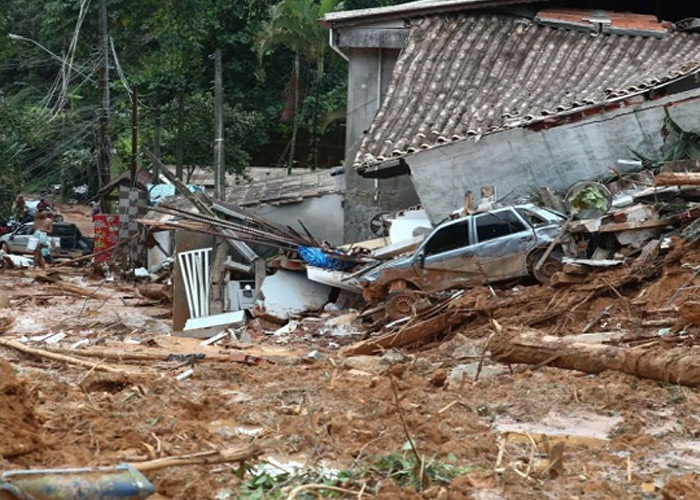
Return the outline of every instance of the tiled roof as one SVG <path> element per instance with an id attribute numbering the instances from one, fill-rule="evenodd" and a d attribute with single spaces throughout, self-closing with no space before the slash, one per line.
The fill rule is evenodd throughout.
<path id="1" fill-rule="evenodd" d="M 463 14 L 451 16 L 434 16 L 416 20 L 395 68 L 387 94 L 355 158 L 355 166 L 361 168 L 392 158 L 449 143 L 539 121 L 550 117 L 604 105 L 662 85 L 696 72 L 700 69 L 700 34 L 670 32 L 662 36 L 640 36 L 617 34 L 604 34 L 539 24 L 524 18 L 485 14 Z"/>

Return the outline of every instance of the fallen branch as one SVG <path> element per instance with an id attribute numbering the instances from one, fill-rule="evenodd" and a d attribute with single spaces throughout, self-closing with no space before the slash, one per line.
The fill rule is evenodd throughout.
<path id="1" fill-rule="evenodd" d="M 207 465 L 236 462 L 241 462 L 256 458 L 263 452 L 257 445 L 251 445 L 244 448 L 233 449 L 213 450 L 199 453 L 169 457 L 142 462 L 137 462 L 129 464 L 141 472 L 148 472 L 170 467 L 194 465 Z"/>
<path id="2" fill-rule="evenodd" d="M 667 348 L 659 346 L 649 347 L 622 347 L 576 342 L 531 331 L 521 333 L 505 332 L 493 338 L 491 350 L 493 360 L 506 364 L 519 363 L 560 368 L 580 371 L 585 373 L 598 374 L 608 370 L 620 372 L 644 378 L 693 387 L 700 386 L 700 348 Z"/>
<path id="3" fill-rule="evenodd" d="M 36 281 L 42 283 L 49 283 L 50 288 L 54 288 L 63 292 L 84 297 L 102 300 L 109 298 L 109 296 L 96 293 L 99 288 L 95 290 L 91 290 L 72 284 L 61 281 L 60 277 L 48 275 L 37 275 L 35 278 Z"/>
<path id="4" fill-rule="evenodd" d="M 172 355 L 178 355 L 182 357 L 192 357 L 200 355 L 196 353 L 185 354 L 170 352 L 151 353 L 147 352 L 132 352 L 120 350 L 98 349 L 85 349 L 78 351 L 72 349 L 62 348 L 48 348 L 47 352 L 57 353 L 70 355 L 77 354 L 83 357 L 93 357 L 103 359 L 109 359 L 122 362 L 127 361 L 139 361 L 148 362 L 157 361 L 162 362 L 173 361 L 177 361 L 182 358 L 177 357 L 168 359 Z M 262 358 L 241 353 L 234 353 L 232 354 L 210 354 L 202 355 L 200 361 L 223 362 L 235 362 L 249 364 L 262 364 L 265 360 Z"/>
<path id="5" fill-rule="evenodd" d="M 74 357 L 29 347 L 23 344 L 13 340 L 4 339 L 0 339 L 0 345 L 4 346 L 34 357 L 49 359 L 72 365 L 81 366 L 100 371 L 123 374 L 128 372 L 122 369 L 104 365 L 100 362 L 96 363 Z"/>

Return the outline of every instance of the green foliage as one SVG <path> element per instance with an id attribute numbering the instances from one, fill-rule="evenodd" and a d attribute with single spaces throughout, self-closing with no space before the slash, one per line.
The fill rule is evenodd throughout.
<path id="1" fill-rule="evenodd" d="M 118 74 L 123 73 L 129 86 L 139 88 L 139 145 L 152 145 L 157 107 L 162 111 L 161 151 L 165 161 L 173 164 L 177 157 L 178 117 L 177 102 L 184 97 L 185 109 L 183 164 L 208 166 L 213 162 L 212 53 L 221 48 L 224 63 L 225 137 L 226 166 L 230 171 L 239 171 L 259 157 L 281 157 L 283 146 L 275 154 L 262 155 L 269 143 L 279 144 L 289 138 L 295 128 L 279 119 L 287 103 L 289 80 L 295 51 L 301 56 L 299 85 L 308 90 L 303 92 L 295 125 L 313 138 L 309 158 L 296 158 L 296 162 L 318 164 L 315 148 L 323 135 L 336 133 L 345 105 L 346 65 L 327 48 L 327 32 L 316 20 L 339 3 L 335 0 L 227 0 L 109 0 L 109 31 L 119 60 L 119 68 L 112 57 L 110 128 L 113 175 L 126 170 L 131 162 L 131 98 Z M 35 42 L 0 36 L 0 100 L 11 116 L 4 116 L 10 128 L 0 133 L 0 157 L 6 177 L 1 198 L 8 199 L 18 188 L 41 188 L 64 178 L 68 185 L 86 182 L 96 189 L 95 131 L 98 100 L 96 80 L 100 56 L 97 52 L 97 2 L 91 1 L 76 44 L 74 63 L 91 81 L 75 72 L 67 88 L 62 90 L 61 64 L 49 51 L 61 58 L 71 45 L 82 0 L 43 0 L 39 2 L 4 0 L 0 4 L 0 32 L 18 34 Z M 262 82 L 256 76 L 263 55 L 266 79 Z M 268 35 L 262 46 L 263 32 Z"/>
<path id="2" fill-rule="evenodd" d="M 382 481 L 392 481 L 402 488 L 412 487 L 420 492 L 427 484 L 449 485 L 455 477 L 472 471 L 473 467 L 462 467 L 455 465 L 456 457 L 452 454 L 444 461 L 432 460 L 422 466 L 425 482 L 420 480 L 420 465 L 413 455 L 409 453 L 409 448 L 404 447 L 403 451 L 366 459 L 356 468 L 329 474 L 318 471 L 307 471 L 295 476 L 288 473 L 272 474 L 266 470 L 260 471 L 248 470 L 247 480 L 240 489 L 235 498 L 242 500 L 277 499 L 286 497 L 284 490 L 305 484 L 318 484 L 358 490 L 364 485 L 366 494 L 380 491 Z M 341 493 L 330 490 L 324 490 L 322 498 L 334 498 L 343 497 Z M 302 493 L 297 496 L 298 499 L 310 499 L 318 497 L 312 492 Z"/>
<path id="3" fill-rule="evenodd" d="M 607 199 L 604 193 L 602 193 L 600 189 L 595 186 L 589 186 L 579 192 L 570 202 L 572 207 L 580 211 L 590 209 L 597 209 L 603 212 L 607 211 Z"/>
<path id="4" fill-rule="evenodd" d="M 400 4 L 405 3 L 413 0 L 344 0 L 344 10 L 366 9 L 369 8 L 391 6 Z"/>
<path id="5" fill-rule="evenodd" d="M 656 171 L 662 168 L 665 162 L 691 159 L 695 160 L 700 159 L 700 132 L 684 130 L 670 115 L 667 109 L 662 128 L 662 132 L 666 138 L 665 143 L 657 157 L 651 157 L 631 149 L 630 150 L 635 157 L 642 161 L 643 165 Z"/>

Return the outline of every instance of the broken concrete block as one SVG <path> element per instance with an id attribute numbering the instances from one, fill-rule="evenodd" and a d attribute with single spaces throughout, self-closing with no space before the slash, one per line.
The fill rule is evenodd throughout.
<path id="1" fill-rule="evenodd" d="M 447 379 L 448 386 L 459 385 L 463 379 L 468 380 L 474 380 L 478 371 L 479 362 L 473 362 L 455 366 L 450 372 Z M 500 365 L 482 365 L 479 375 L 479 379 L 490 378 L 503 374 L 508 373 L 508 369 L 504 366 Z"/>
<path id="2" fill-rule="evenodd" d="M 304 312 L 320 310 L 327 303 L 332 289 L 328 286 L 308 280 L 304 274 L 286 270 L 280 270 L 273 275 L 266 277 L 261 288 L 264 299 L 264 307 L 265 313 L 272 317 L 285 320 L 293 316 Z"/>
<path id="3" fill-rule="evenodd" d="M 637 249 L 644 247 L 647 242 L 656 238 L 661 231 L 661 229 L 651 228 L 653 229 L 635 230 L 623 231 L 615 234 L 617 241 L 623 246 L 630 246 Z"/>
<path id="4" fill-rule="evenodd" d="M 571 274 L 561 272 L 554 275 L 551 280 L 550 285 L 553 286 L 558 286 L 572 284 L 579 284 L 583 283 L 587 281 L 587 276 Z"/>
<path id="5" fill-rule="evenodd" d="M 186 323 L 185 327 L 183 331 L 198 330 L 220 327 L 227 326 L 244 326 L 246 321 L 245 315 L 245 311 L 236 311 L 234 312 L 230 312 L 197 318 L 189 318 Z"/>

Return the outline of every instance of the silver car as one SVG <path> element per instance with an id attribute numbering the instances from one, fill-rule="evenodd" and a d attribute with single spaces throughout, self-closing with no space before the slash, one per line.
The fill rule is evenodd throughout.
<path id="1" fill-rule="evenodd" d="M 0 238 L 0 248 L 10 254 L 34 253 L 29 245 L 34 231 L 34 227 L 33 223 L 27 223 L 21 225 L 11 233 L 4 235 Z M 55 254 L 59 252 L 61 247 L 61 240 L 57 237 L 49 236 L 49 246 L 51 254 Z"/>
<path id="2" fill-rule="evenodd" d="M 363 287 L 363 296 L 372 304 L 384 300 L 401 314 L 410 313 L 416 295 L 410 292 L 417 290 L 432 292 L 465 287 L 533 275 L 539 282 L 547 283 L 554 273 L 561 269 L 561 249 L 554 250 L 539 269 L 535 270 L 536 265 L 546 248 L 560 232 L 566 219 L 562 214 L 530 204 L 506 207 L 472 215 L 444 223 L 435 229 L 412 255 L 390 261 L 360 276 L 359 280 Z"/>

